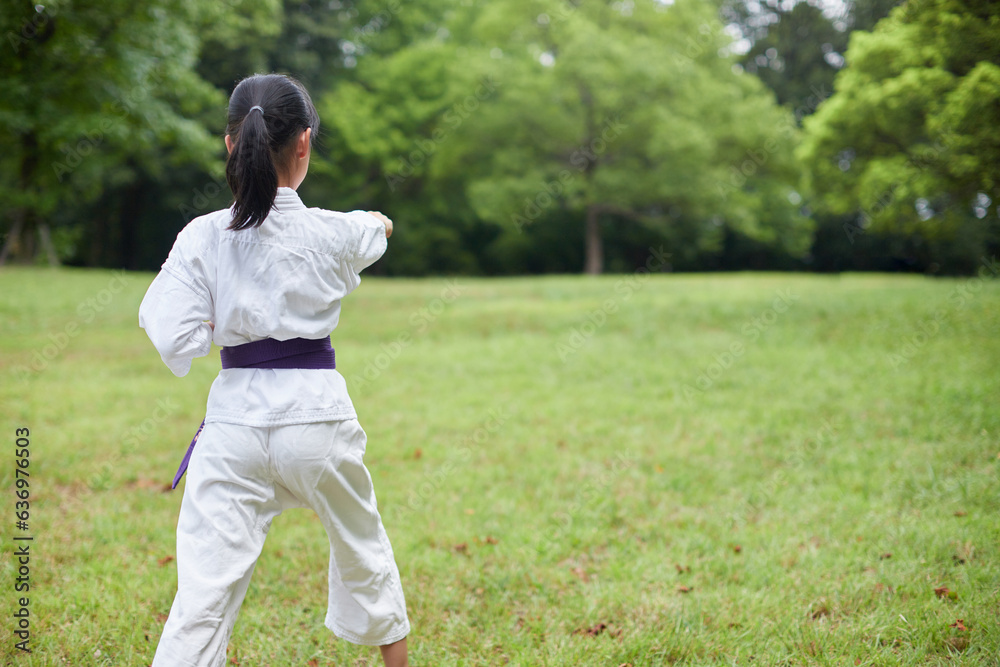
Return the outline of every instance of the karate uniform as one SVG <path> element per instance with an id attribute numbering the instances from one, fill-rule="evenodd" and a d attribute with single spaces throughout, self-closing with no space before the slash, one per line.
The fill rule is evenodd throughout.
<path id="1" fill-rule="evenodd" d="M 341 374 L 337 370 L 232 368 L 221 370 L 210 389 L 204 426 L 190 461 L 177 529 L 178 588 L 152 667 L 223 666 L 229 638 L 272 519 L 286 508 L 308 507 L 316 511 L 330 538 L 329 595 L 325 624 L 335 635 L 359 644 L 384 645 L 403 639 L 410 631 L 402 588 L 391 548 L 380 519 L 369 474 L 363 462 L 366 440 Z M 177 376 L 187 375 L 193 358 L 208 355 L 212 341 L 225 348 L 263 339 L 324 338 L 339 324 L 340 300 L 360 285 L 360 272 L 386 252 L 385 225 L 366 212 L 341 213 L 305 207 L 293 189 L 281 187 L 270 214 L 258 228 L 229 232 L 231 212 L 227 209 L 196 218 L 183 229 L 140 306 L 139 321 L 170 370 Z"/>

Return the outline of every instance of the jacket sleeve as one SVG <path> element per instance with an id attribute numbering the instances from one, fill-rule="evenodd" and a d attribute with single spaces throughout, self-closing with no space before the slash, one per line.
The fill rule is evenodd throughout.
<path id="1" fill-rule="evenodd" d="M 379 259 L 385 252 L 387 248 L 387 239 L 385 233 L 385 225 L 379 220 L 367 212 L 356 210 L 346 214 L 355 226 L 357 235 L 357 244 L 353 253 L 352 264 L 355 272 L 359 273 Z"/>
<path id="2" fill-rule="evenodd" d="M 212 319 L 214 310 L 210 280 L 212 274 L 203 258 L 199 257 L 198 245 L 189 225 L 179 236 L 166 262 L 148 289 L 139 309 L 139 326 L 144 329 L 166 365 L 176 376 L 181 377 L 189 373 L 193 358 L 207 355 L 210 351 L 213 331 L 207 321 Z"/>

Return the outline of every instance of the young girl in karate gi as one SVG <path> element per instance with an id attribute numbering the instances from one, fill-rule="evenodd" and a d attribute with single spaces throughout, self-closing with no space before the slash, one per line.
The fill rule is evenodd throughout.
<path id="1" fill-rule="evenodd" d="M 406 665 L 409 625 L 397 566 L 379 515 L 369 473 L 363 463 L 366 441 L 341 374 L 334 370 L 328 341 L 329 366 L 304 364 L 296 356 L 247 368 L 245 361 L 221 371 L 210 389 L 205 423 L 191 455 L 177 528 L 178 588 L 153 661 L 153 667 L 222 667 L 233 627 L 272 519 L 287 508 L 309 507 L 319 515 L 330 541 L 328 612 L 324 624 L 337 636 L 358 644 L 379 645 L 386 666 Z M 295 192 L 307 173 L 311 144 L 320 123 L 308 93 L 298 81 L 282 75 L 255 75 L 240 82 L 230 97 L 225 141 L 229 152 L 225 175 L 234 195 L 234 206 L 192 220 L 182 231 L 140 306 L 139 320 L 167 366 L 177 376 L 187 375 L 193 358 L 208 355 L 213 340 L 226 353 L 244 346 L 286 346 L 290 339 L 324 340 L 338 324 L 341 299 L 358 287 L 361 271 L 383 255 L 393 223 L 380 213 L 356 211 L 344 213 L 306 207 Z"/>

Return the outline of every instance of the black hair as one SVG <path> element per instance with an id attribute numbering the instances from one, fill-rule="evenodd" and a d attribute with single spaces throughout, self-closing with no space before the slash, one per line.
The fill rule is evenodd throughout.
<path id="1" fill-rule="evenodd" d="M 226 133 L 231 137 L 232 149 L 226 161 L 226 178 L 235 200 L 232 206 L 233 218 L 228 229 L 239 230 L 259 226 L 268 215 L 274 203 L 278 185 L 278 169 L 287 169 L 293 162 L 291 146 L 305 128 L 312 128 L 310 143 L 314 141 L 319 129 L 319 117 L 308 93 L 302 84 L 293 78 L 282 74 L 256 74 L 240 81 L 230 97 Z"/>

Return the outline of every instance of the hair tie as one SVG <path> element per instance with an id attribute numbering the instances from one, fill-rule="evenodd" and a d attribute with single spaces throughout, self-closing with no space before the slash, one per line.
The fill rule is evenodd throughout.
<path id="1" fill-rule="evenodd" d="M 260 110 L 263 116 L 264 111 L 262 107 L 258 105 L 254 105 L 256 106 L 251 107 L 247 115 L 255 110 Z"/>

